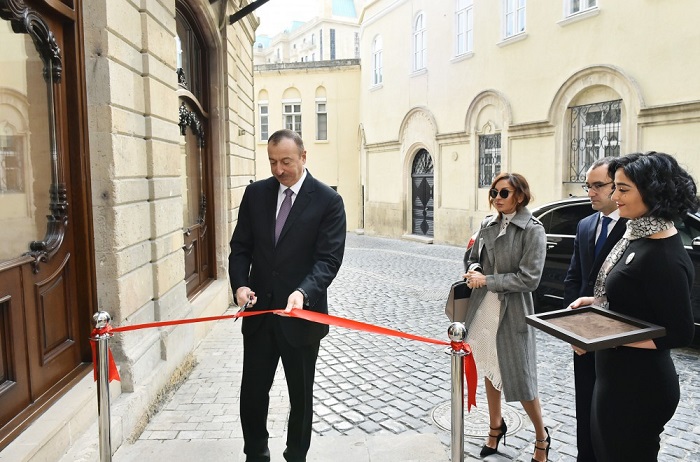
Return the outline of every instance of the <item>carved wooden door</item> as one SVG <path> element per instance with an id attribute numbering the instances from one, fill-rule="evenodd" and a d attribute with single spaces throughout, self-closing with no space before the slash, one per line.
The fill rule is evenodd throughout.
<path id="1" fill-rule="evenodd" d="M 22 0 L 0 0 L 0 182 L 0 451 L 87 369 L 89 357 L 90 314 L 94 305 L 94 282 L 87 196 L 89 175 L 82 157 L 86 150 L 84 131 L 84 91 L 79 28 L 80 8 L 79 1 L 63 3 L 55 10 L 45 2 L 26 2 Z"/>
<path id="2" fill-rule="evenodd" d="M 196 296 L 215 276 L 214 258 L 214 233 L 213 220 L 214 214 L 212 168 L 212 154 L 210 139 L 208 103 L 209 94 L 207 49 L 194 15 L 186 3 L 177 1 L 176 19 L 178 52 L 177 61 L 179 109 L 179 124 L 181 131 L 181 161 L 182 183 L 185 280 L 188 297 Z"/>

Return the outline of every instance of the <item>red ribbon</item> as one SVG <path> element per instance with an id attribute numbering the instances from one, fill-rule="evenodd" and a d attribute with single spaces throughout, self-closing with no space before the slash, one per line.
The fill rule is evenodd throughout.
<path id="1" fill-rule="evenodd" d="M 442 345 L 449 345 L 455 351 L 463 351 L 467 353 L 463 358 L 463 363 L 468 393 L 467 407 L 469 412 L 472 405 L 476 406 L 477 371 L 475 362 L 469 345 L 465 342 L 447 342 L 423 337 L 365 323 L 307 310 L 299 309 L 294 308 L 288 313 L 281 310 L 277 311 L 275 314 L 285 315 L 323 324 L 331 325 L 356 330 L 363 331 L 430 343 Z"/>
<path id="2" fill-rule="evenodd" d="M 97 381 L 98 376 L 96 356 L 96 337 L 110 333 L 113 329 L 108 324 L 105 328 L 99 329 L 93 329 L 92 334 L 93 339 L 90 343 L 92 352 L 93 364 L 93 371 L 94 381 Z M 108 371 L 108 382 L 115 380 L 120 381 L 120 378 L 118 370 L 112 354 L 111 349 L 108 348 L 108 362 L 109 366 Z"/>
<path id="3" fill-rule="evenodd" d="M 472 405 L 476 406 L 476 390 L 478 378 L 477 377 L 477 371 L 475 362 L 470 345 L 463 341 L 464 342 L 451 342 L 451 346 L 454 351 L 463 351 L 466 353 L 463 357 L 463 366 L 468 392 L 468 397 L 467 406 L 469 412 Z"/>
<path id="4" fill-rule="evenodd" d="M 111 332 L 125 332 L 134 330 L 218 320 L 252 316 L 269 313 L 302 319 L 312 322 L 340 327 L 354 330 L 363 331 L 440 345 L 450 346 L 455 351 L 463 351 L 467 353 L 463 358 L 465 375 L 468 392 L 468 412 L 472 405 L 476 405 L 477 372 L 475 362 L 469 345 L 465 342 L 448 342 L 407 333 L 379 326 L 303 309 L 293 308 L 290 312 L 280 309 L 274 310 L 238 312 L 232 315 L 228 315 L 138 324 L 119 327 L 107 326 L 104 330 L 93 329 L 93 335 Z M 110 368 L 109 380 L 120 379 L 110 350 L 109 352 Z M 97 378 L 94 343 L 91 342 L 93 349 L 93 360 L 95 381 Z"/>

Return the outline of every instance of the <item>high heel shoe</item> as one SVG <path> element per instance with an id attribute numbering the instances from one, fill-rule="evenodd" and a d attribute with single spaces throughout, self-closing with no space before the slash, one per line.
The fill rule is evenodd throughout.
<path id="1" fill-rule="evenodd" d="M 536 439 L 535 448 L 535 454 L 538 450 L 540 451 L 544 451 L 546 456 L 545 461 L 545 462 L 548 460 L 548 456 L 551 444 L 551 438 L 548 430 L 545 426 L 545 430 L 547 434 L 547 438 L 545 439 Z M 548 445 L 544 448 L 538 446 L 538 443 L 545 443 Z M 536 458 L 531 458 L 531 462 L 540 462 L 535 459 Z"/>
<path id="2" fill-rule="evenodd" d="M 502 418 L 502 422 L 500 427 L 489 427 L 491 431 L 489 431 L 489 437 L 496 439 L 496 446 L 497 447 L 493 448 L 485 444 L 482 449 L 479 456 L 484 457 L 497 453 L 499 444 L 502 437 L 505 446 L 506 444 L 506 439 L 507 427 L 505 422 Z M 497 435 L 493 435 L 492 431 L 500 431 Z"/>

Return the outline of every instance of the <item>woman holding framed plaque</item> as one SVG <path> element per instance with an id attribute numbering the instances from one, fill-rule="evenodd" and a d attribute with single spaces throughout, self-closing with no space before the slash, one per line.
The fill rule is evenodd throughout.
<path id="1" fill-rule="evenodd" d="M 660 434 L 674 413 L 680 398 L 679 380 L 669 349 L 688 345 L 692 340 L 694 329 L 690 296 L 694 275 L 694 268 L 673 221 L 700 207 L 695 181 L 669 154 L 653 152 L 635 153 L 613 159 L 609 165 L 609 174 L 615 181 L 611 198 L 616 202 L 621 217 L 629 219 L 626 232 L 607 257 L 597 278 L 594 297 L 581 297 L 571 304 L 572 308 L 593 304 L 607 306 L 610 310 L 662 326 L 666 329 L 666 336 L 596 351 L 596 380 L 593 393 L 591 428 L 595 456 L 600 461 L 656 461 L 660 445 Z"/>
<path id="2" fill-rule="evenodd" d="M 490 428 L 487 440 L 481 451 L 482 457 L 496 453 L 501 439 L 506 440 L 507 425 L 501 414 L 501 392 L 505 394 L 506 401 L 520 401 L 535 428 L 536 438 L 533 461 L 546 461 L 551 441 L 548 430 L 544 426 L 537 388 L 537 376 L 535 350 L 535 331 L 526 324 L 526 316 L 534 313 L 532 293 L 538 286 L 543 270 L 546 252 L 546 235 L 542 225 L 526 207 L 532 198 L 528 182 L 522 175 L 515 173 L 501 173 L 494 180 L 489 191 L 489 204 L 499 213 L 485 217 L 471 249 L 465 256 L 466 279 L 472 290 L 465 323 L 468 330 L 467 341 L 472 348 L 479 375 L 484 377 L 489 412 Z M 477 263 L 481 265 L 482 273 L 474 268 Z"/>

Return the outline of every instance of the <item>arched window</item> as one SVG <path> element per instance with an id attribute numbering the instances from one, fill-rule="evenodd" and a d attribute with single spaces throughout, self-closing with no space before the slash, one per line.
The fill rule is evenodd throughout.
<path id="1" fill-rule="evenodd" d="M 413 71 L 423 70 L 426 66 L 426 52 L 427 54 L 425 14 L 421 12 L 415 17 L 413 32 Z"/>
<path id="2" fill-rule="evenodd" d="M 177 92 L 179 100 L 179 123 L 181 134 L 180 164 L 181 168 L 185 279 L 188 296 L 195 296 L 215 275 L 215 241 L 213 221 L 213 211 L 215 207 L 213 200 L 212 159 L 209 123 L 209 95 L 208 56 L 202 34 L 191 11 L 184 2 L 178 2 L 176 13 L 177 68 L 179 87 Z"/>
<path id="3" fill-rule="evenodd" d="M 372 45 L 372 85 L 378 85 L 383 82 L 382 67 L 382 37 L 378 34 L 374 39 Z"/>

